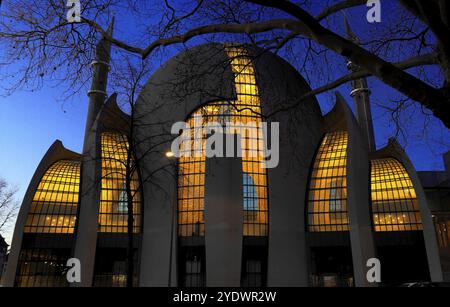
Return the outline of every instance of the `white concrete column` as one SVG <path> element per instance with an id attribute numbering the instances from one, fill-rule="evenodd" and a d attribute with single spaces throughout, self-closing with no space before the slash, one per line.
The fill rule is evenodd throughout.
<path id="1" fill-rule="evenodd" d="M 205 236 L 206 258 L 206 276 L 207 286 L 212 287 L 240 287 L 243 237 L 243 193 L 242 189 L 243 183 L 242 163 L 240 158 L 219 158 L 215 157 L 206 160 L 205 195 Z"/>

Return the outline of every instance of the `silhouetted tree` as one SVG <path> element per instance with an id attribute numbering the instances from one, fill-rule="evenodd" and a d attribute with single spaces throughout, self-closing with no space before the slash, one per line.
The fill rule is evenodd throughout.
<path id="1" fill-rule="evenodd" d="M 0 178 L 0 232 L 4 232 L 10 226 L 17 214 L 18 207 L 18 203 L 15 198 L 17 193 L 17 189 L 10 186 L 4 179 Z"/>

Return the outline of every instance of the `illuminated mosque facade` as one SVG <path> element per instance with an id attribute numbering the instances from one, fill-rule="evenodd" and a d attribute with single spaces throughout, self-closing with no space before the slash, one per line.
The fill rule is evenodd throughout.
<path id="1" fill-rule="evenodd" d="M 133 284 L 137 286 L 170 286 L 193 287 L 216 286 L 373 286 L 366 278 L 368 259 L 377 258 L 381 261 L 381 276 L 383 283 L 390 284 L 420 280 L 443 281 L 446 275 L 444 251 L 450 247 L 445 213 L 437 223 L 432 209 L 439 212 L 427 189 L 436 194 L 435 182 L 426 187 L 402 148 L 394 139 L 384 148 L 376 150 L 369 103 L 370 92 L 365 79 L 353 80 L 351 95 L 356 104 L 356 117 L 341 94 L 337 94 L 334 108 L 324 116 L 315 97 L 302 98 L 302 94 L 310 91 L 308 84 L 290 64 L 269 51 L 249 46 L 206 44 L 183 51 L 161 66 L 151 77 L 137 99 L 133 116 L 126 114 L 117 106 L 115 94 L 108 96 L 106 90 L 111 45 L 103 39 L 96 48 L 83 151 L 78 153 L 66 149 L 59 140 L 51 146 L 36 169 L 24 198 L 16 224 L 3 285 L 23 287 L 44 286 L 71 286 L 64 275 L 68 258 L 79 258 L 81 265 L 81 281 L 74 286 L 125 286 L 131 262 L 133 269 Z M 174 136 L 170 132 L 172 124 L 179 121 L 191 122 L 195 115 L 202 115 L 203 123 L 227 120 L 233 122 L 279 122 L 279 165 L 273 168 L 263 168 L 264 160 L 259 157 L 171 157 L 167 154 Z M 259 150 L 246 136 L 241 134 L 243 151 Z M 257 143 L 266 141 L 260 128 L 256 127 Z M 439 175 L 427 174 L 429 183 Z M 349 62 L 349 69 L 356 70 L 356 66 Z M 132 203 L 132 214 L 127 213 Z"/>

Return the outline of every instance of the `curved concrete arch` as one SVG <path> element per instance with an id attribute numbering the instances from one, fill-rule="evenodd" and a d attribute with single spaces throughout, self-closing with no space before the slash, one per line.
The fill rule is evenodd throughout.
<path id="1" fill-rule="evenodd" d="M 127 114 L 118 106 L 117 101 L 117 93 L 113 93 L 107 100 L 104 105 L 100 111 L 96 120 L 97 130 L 106 131 L 115 132 L 127 135 L 129 134 L 130 126 L 130 122 L 131 118 L 129 114 Z"/>
<path id="2" fill-rule="evenodd" d="M 11 249 L 8 260 L 6 271 L 3 282 L 3 286 L 12 287 L 14 284 L 20 251 L 22 246 L 22 241 L 24 233 L 24 228 L 32 202 L 35 193 L 43 176 L 51 165 L 61 160 L 72 160 L 81 161 L 82 157 L 81 155 L 65 148 L 60 140 L 56 140 L 49 148 L 39 164 L 30 182 L 21 205 L 15 226 L 12 242 Z"/>
<path id="3" fill-rule="evenodd" d="M 309 173 L 309 169 L 322 134 L 322 120 L 320 108 L 315 98 L 303 100 L 301 95 L 311 90 L 308 84 L 294 68 L 280 57 L 273 56 L 273 54 L 264 50 L 253 48 L 254 61 L 256 77 L 260 90 L 261 105 L 264 118 L 268 123 L 279 122 L 279 163 L 277 167 L 268 169 L 269 225 L 268 277 L 267 286 L 307 286 L 309 282 L 306 246 L 305 218 L 307 185 Z M 276 112 L 286 107 L 286 111 Z M 296 108 L 291 106 L 297 102 Z M 269 136 L 271 131 L 269 126 Z"/>
<path id="4" fill-rule="evenodd" d="M 236 98 L 233 73 L 229 64 L 229 59 L 222 44 L 208 44 L 189 49 L 165 63 L 150 79 L 138 99 L 136 105 L 136 135 L 138 146 L 138 157 L 142 162 L 143 189 L 145 199 L 142 254 L 141 281 L 141 286 L 159 286 L 176 285 L 175 254 L 177 236 L 176 231 L 177 186 L 175 179 L 177 175 L 176 161 L 168 160 L 164 153 L 170 150 L 170 145 L 175 136 L 170 133 L 172 124 L 178 121 L 185 121 L 188 115 L 207 102 L 215 101 L 232 100 Z M 276 263 L 268 268 L 268 285 L 307 285 L 304 222 L 304 204 L 297 201 L 304 196 L 309 163 L 320 136 L 321 124 L 320 110 L 314 97 L 304 101 L 287 112 L 279 112 L 266 120 L 270 122 L 280 122 L 280 164 L 276 168 L 268 170 L 269 198 L 269 262 Z M 256 81 L 258 85 L 263 115 L 268 114 L 278 106 L 286 106 L 300 98 L 301 94 L 309 90 L 305 80 L 285 61 L 269 52 L 254 48 L 246 48 L 255 67 Z"/>
<path id="5" fill-rule="evenodd" d="M 326 132 L 341 130 L 345 130 L 348 134 L 347 155 L 347 203 L 349 222 L 349 227 L 355 283 L 356 286 L 369 286 L 374 284 L 369 283 L 366 277 L 366 264 L 368 259 L 374 258 L 376 254 L 374 241 L 372 233 L 370 206 L 370 175 L 368 145 L 361 132 L 360 127 L 353 113 L 340 93 L 336 93 L 336 103 L 333 109 L 326 116 L 324 120 Z"/>
<path id="6" fill-rule="evenodd" d="M 144 215 L 143 224 L 143 234 L 141 258 L 146 260 L 141 262 L 140 275 L 140 286 L 161 286 L 176 285 L 177 274 L 176 269 L 176 258 L 174 254 L 176 247 L 176 228 L 177 188 L 176 178 L 177 174 L 176 162 L 168 159 L 163 153 L 170 151 L 171 143 L 175 136 L 171 134 L 172 124 L 179 121 L 185 121 L 188 115 L 207 102 L 221 100 L 231 100 L 235 98 L 232 70 L 225 64 L 229 61 L 227 55 L 220 44 L 207 44 L 208 47 L 202 46 L 192 48 L 176 56 L 163 65 L 152 75 L 136 101 L 135 132 L 137 147 L 137 158 L 141 163 L 141 169 L 145 202 L 143 206 Z"/>
<path id="7" fill-rule="evenodd" d="M 82 176 L 81 180 L 80 199 L 80 206 L 78 224 L 78 228 L 74 253 L 74 257 L 79 259 L 81 263 L 81 283 L 71 283 L 72 286 L 92 286 L 93 281 L 98 229 L 98 219 L 101 188 L 101 178 L 102 174 L 101 163 L 101 133 L 105 131 L 112 131 L 120 133 L 128 134 L 129 128 L 129 116 L 120 110 L 117 104 L 116 99 L 117 95 L 113 94 L 107 100 L 100 110 L 90 129 L 86 132 L 83 150 Z"/>
<path id="8" fill-rule="evenodd" d="M 436 282 L 443 282 L 443 275 L 435 229 L 430 210 L 427 204 L 425 193 L 417 173 L 412 163 L 404 150 L 401 146 L 395 139 L 391 138 L 386 146 L 370 155 L 370 159 L 393 158 L 397 159 L 405 168 L 413 184 L 419 204 L 423 226 L 423 234 L 425 245 L 431 281 Z"/>

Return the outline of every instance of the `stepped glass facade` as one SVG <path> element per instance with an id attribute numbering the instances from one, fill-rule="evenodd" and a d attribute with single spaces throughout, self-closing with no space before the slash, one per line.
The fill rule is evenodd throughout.
<path id="1" fill-rule="evenodd" d="M 54 286 L 177 286 L 188 287 L 219 286 L 373 286 L 366 278 L 368 258 L 379 258 L 382 264 L 382 283 L 392 284 L 416 280 L 442 281 L 443 275 L 433 223 L 422 186 L 410 161 L 398 144 L 392 139 L 386 147 L 376 151 L 370 150 L 359 123 L 341 95 L 337 93 L 335 108 L 323 116 L 315 98 L 305 99 L 287 112 L 282 110 L 311 89 L 306 82 L 292 66 L 269 51 L 248 46 L 209 44 L 194 47 L 177 55 L 159 68 L 149 80 L 136 101 L 134 115 L 125 114 L 117 105 L 115 93 L 109 97 L 105 94 L 110 45 L 103 39 L 97 49 L 83 151 L 80 155 L 67 149 L 58 140 L 52 145 L 37 168 L 25 195 L 15 229 L 9 261 L 3 283 L 7 286 L 29 287 Z M 218 123 L 223 129 L 223 134 L 234 136 L 238 144 L 234 157 L 208 157 L 205 152 L 210 132 L 202 128 L 211 123 Z M 276 122 L 279 126 L 279 161 L 275 167 L 268 168 L 263 148 L 276 146 L 270 132 Z M 189 124 L 182 135 L 200 138 L 187 140 L 180 148 L 181 158 L 170 156 L 172 141 L 182 132 L 170 130 L 176 121 Z M 65 277 L 68 258 L 79 258 L 81 266 L 81 281 L 70 284 Z M 268 122 L 269 132 L 263 133 L 262 122 Z M 407 267 L 413 263 L 417 269 L 412 272 Z"/>

